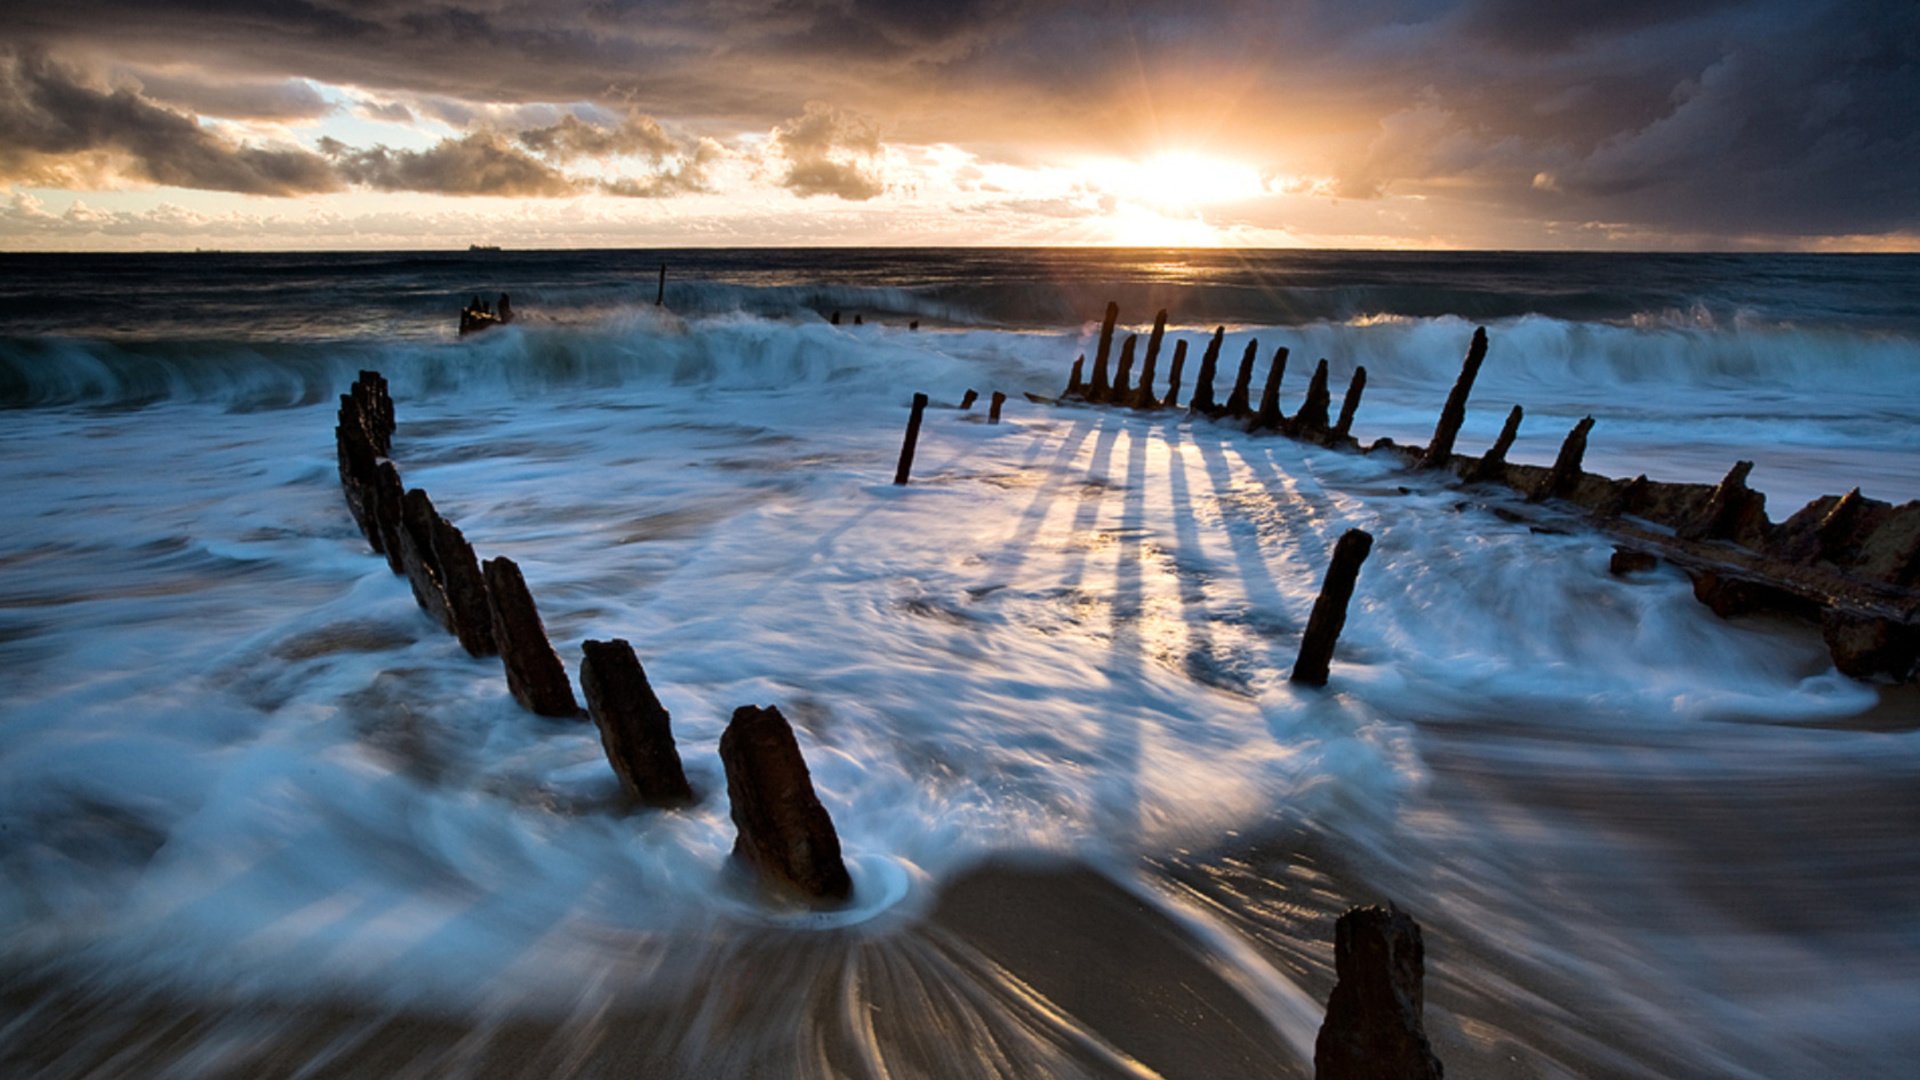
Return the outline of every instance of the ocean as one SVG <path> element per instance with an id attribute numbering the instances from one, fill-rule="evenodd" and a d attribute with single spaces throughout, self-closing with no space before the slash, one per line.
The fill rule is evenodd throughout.
<path id="1" fill-rule="evenodd" d="M 1905 1076 L 1919 1052 L 1920 695 L 1839 675 L 1813 626 L 1773 618 L 1718 619 L 1676 569 L 1617 579 L 1598 533 L 1533 529 L 1479 494 L 1390 463 L 1165 413 L 1050 406 L 1111 300 L 1143 335 L 1159 308 L 1194 350 L 1224 325 L 1223 378 L 1249 339 L 1291 349 L 1286 408 L 1325 356 L 1337 397 L 1358 365 L 1370 373 L 1355 435 L 1424 443 L 1477 325 L 1492 341 L 1458 445 L 1478 454 L 1516 403 L 1527 415 L 1510 460 L 1548 464 L 1572 424 L 1593 415 L 1588 470 L 1711 483 L 1744 458 L 1775 522 L 1821 494 L 1920 499 L 1920 258 L 1903 256 L 813 249 L 803 250 L 0 256 L 0 1064 L 12 1075 L 1251 1075 L 1306 1076 L 1332 973 L 1332 919 L 1351 904 L 1393 901 L 1426 928 L 1428 1030 L 1448 1070 L 1464 1076 Z M 514 706 L 497 661 L 473 659 L 425 616 L 352 524 L 335 474 L 335 405 L 361 368 L 389 379 L 399 422 L 392 459 L 480 551 L 518 561 L 570 675 L 587 639 L 629 639 L 669 712 L 698 804 L 670 812 L 626 808 L 591 723 L 541 719 Z M 716 740 L 741 704 L 777 704 L 793 723 L 856 880 L 852 906 L 825 914 L 776 908 L 724 872 L 733 838 Z M 1353 526 L 1375 535 L 1325 691 L 1285 680 L 1334 539 Z M 453 332 L 463 302 L 510 293 L 516 322 L 463 340 Z M 931 396 L 911 485 L 890 483 L 912 394 Z M 1002 424 L 955 407 L 966 389 L 1010 395 Z"/>

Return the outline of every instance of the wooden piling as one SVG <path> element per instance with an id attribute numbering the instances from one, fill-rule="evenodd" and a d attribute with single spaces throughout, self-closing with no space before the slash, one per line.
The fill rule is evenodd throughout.
<path id="1" fill-rule="evenodd" d="M 1283 345 L 1277 349 L 1271 361 L 1264 386 L 1260 407 L 1253 426 L 1257 430 L 1274 430 L 1279 428 L 1284 420 L 1279 403 L 1279 392 L 1291 351 Z"/>
<path id="2" fill-rule="evenodd" d="M 1250 339 L 1244 351 L 1225 409 L 1226 415 L 1235 418 L 1244 418 L 1250 416 L 1252 411 L 1250 397 L 1252 372 L 1257 357 L 1258 339 Z"/>
<path id="3" fill-rule="evenodd" d="M 1156 314 L 1145 352 L 1143 371 L 1150 372 L 1154 370 L 1163 341 L 1168 315 L 1167 309 L 1161 309 Z M 1143 381 L 1148 384 L 1149 390 L 1152 379 L 1143 375 Z"/>
<path id="4" fill-rule="evenodd" d="M 1330 403 L 1329 376 L 1329 361 L 1323 358 L 1318 361 L 1302 404 L 1290 422 L 1291 431 L 1297 437 L 1312 440 L 1321 440 L 1327 431 Z"/>
<path id="5" fill-rule="evenodd" d="M 917 392 L 913 396 L 909 421 L 905 433 L 894 480 L 894 484 L 903 486 L 908 483 L 912 467 L 923 414 L 929 400 L 926 394 Z"/>
<path id="6" fill-rule="evenodd" d="M 1184 339 L 1176 341 L 1171 366 L 1168 392 L 1161 404 L 1167 407 L 1177 407 L 1182 378 L 1189 343 Z"/>
<path id="7" fill-rule="evenodd" d="M 1062 395 L 1063 398 L 1084 398 L 1083 371 L 1086 357 L 1082 354 L 1074 362 L 1071 368 L 1068 385 Z"/>
<path id="8" fill-rule="evenodd" d="M 396 576 L 406 574 L 405 565 L 401 557 L 400 537 L 402 530 L 404 487 L 398 471 L 391 461 L 381 460 L 376 468 L 371 504 L 373 508 L 376 527 L 383 541 L 383 550 L 390 569 Z"/>
<path id="9" fill-rule="evenodd" d="M 467 652 L 475 657 L 496 655 L 498 651 L 493 639 L 491 610 L 487 600 L 485 578 L 476 555 L 460 529 L 437 512 L 433 517 L 432 546 L 456 637 Z"/>
<path id="10" fill-rule="evenodd" d="M 741 706 L 734 713 L 720 741 L 720 754 L 725 768 L 731 816 L 738 832 L 732 856 L 758 873 L 761 881 L 779 892 L 811 904 L 826 905 L 846 900 L 853 890 L 831 818 L 819 800 L 793 730 L 776 707 Z"/>
<path id="11" fill-rule="evenodd" d="M 1344 441 L 1350 437 L 1350 430 L 1367 383 L 1367 370 L 1364 365 L 1356 367 L 1344 397 L 1338 419 L 1330 435 L 1331 441 Z"/>
<path id="12" fill-rule="evenodd" d="M 584 642 L 580 672 L 582 692 L 590 715 L 600 732 L 604 752 L 628 797 L 647 805 L 670 808 L 694 801 L 672 734 L 670 716 L 656 696 L 635 653 L 626 639 Z"/>
<path id="13" fill-rule="evenodd" d="M 1217 415 L 1220 410 L 1214 399 L 1213 388 L 1218 359 L 1224 337 L 1224 326 L 1217 327 L 1204 352 L 1191 401 L 1190 410 L 1195 413 L 1210 416 Z"/>
<path id="14" fill-rule="evenodd" d="M 1156 325 L 1155 333 L 1149 340 L 1146 354 L 1143 361 L 1138 382 L 1128 402 L 1136 409 L 1147 410 L 1159 407 L 1159 399 L 1154 389 L 1157 378 L 1157 356 L 1160 334 L 1163 329 L 1165 312 L 1162 311 Z"/>
<path id="15" fill-rule="evenodd" d="M 1492 448 L 1468 470 L 1467 479 L 1471 481 L 1502 481 L 1505 476 L 1506 456 L 1515 440 L 1524 415 L 1522 407 L 1516 404 L 1509 412 L 1501 432 Z"/>
<path id="16" fill-rule="evenodd" d="M 656 306 L 663 306 L 664 302 L 664 290 L 666 279 L 667 268 L 664 263 L 660 265 L 657 291 L 656 298 Z"/>
<path id="17" fill-rule="evenodd" d="M 1323 687 L 1328 680 L 1334 648 L 1344 623 L 1359 571 L 1371 550 L 1373 537 L 1364 530 L 1350 529 L 1337 540 L 1320 593 L 1311 612 L 1290 681 Z"/>
<path id="18" fill-rule="evenodd" d="M 1110 392 L 1110 400 L 1116 404 L 1129 405 L 1133 403 L 1133 392 L 1131 386 L 1131 375 L 1135 357 L 1137 335 L 1129 334 L 1123 342 L 1115 374 L 1115 380 Z"/>
<path id="19" fill-rule="evenodd" d="M 1566 494 L 1582 475 L 1582 462 L 1589 434 L 1595 422 L 1593 416 L 1587 416 L 1577 423 L 1569 432 L 1549 473 L 1528 496 L 1528 501 L 1538 501 Z"/>
<path id="20" fill-rule="evenodd" d="M 1424 948 L 1420 927 L 1410 916 L 1391 907 L 1353 908 L 1340 917 L 1335 926 L 1335 958 L 1336 984 L 1329 998 L 1325 1019 L 1316 1039 L 1314 1058 L 1315 1080 L 1442 1080 L 1443 1070 L 1424 1031 Z"/>
<path id="21" fill-rule="evenodd" d="M 1003 406 L 1007 399 L 1007 395 L 999 391 L 993 391 L 990 401 L 989 424 L 996 424 L 1000 423 Z"/>
<path id="22" fill-rule="evenodd" d="M 510 692 L 521 705 L 538 715 L 559 718 L 578 718 L 580 711 L 561 661 L 549 642 L 536 607 L 518 565 L 506 556 L 487 560 L 483 565 L 493 626 L 493 636 L 501 656 Z"/>
<path id="23" fill-rule="evenodd" d="M 1106 400 L 1110 389 L 1108 375 L 1108 364 L 1114 330 L 1118 314 L 1118 304 L 1110 301 L 1106 307 L 1095 357 L 1091 382 L 1085 389 L 1085 396 L 1090 401 L 1098 402 Z"/>
<path id="24" fill-rule="evenodd" d="M 972 388 L 968 388 L 964 393 L 958 408 L 963 411 L 969 411 L 978 398 L 978 394 L 976 390 Z"/>
<path id="25" fill-rule="evenodd" d="M 1696 520 L 1683 524 L 1676 532 L 1684 540 L 1734 540 L 1752 548 L 1764 545 L 1768 528 L 1764 494 L 1750 490 L 1745 482 L 1754 465 L 1753 461 L 1738 461 L 1716 488 L 1703 513 Z"/>
<path id="26" fill-rule="evenodd" d="M 438 515 L 424 490 L 416 488 L 405 492 L 402 504 L 399 543 L 403 565 L 414 597 L 420 608 L 450 633 L 454 629 L 453 616 L 447 600 L 443 579 L 433 548 L 434 522 Z"/>
<path id="27" fill-rule="evenodd" d="M 1460 373 L 1450 393 L 1436 427 L 1434 435 L 1418 464 L 1418 468 L 1433 468 L 1447 464 L 1451 458 L 1458 432 L 1464 421 L 1465 409 L 1475 380 L 1486 355 L 1488 345 L 1485 327 L 1478 327 L 1475 331 Z"/>

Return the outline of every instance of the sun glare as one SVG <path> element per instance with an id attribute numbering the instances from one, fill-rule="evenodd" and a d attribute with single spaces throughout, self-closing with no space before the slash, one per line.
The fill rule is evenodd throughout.
<path id="1" fill-rule="evenodd" d="M 1108 160 L 1089 163 L 1085 170 L 1091 182 L 1123 199 L 1158 208 L 1180 210 L 1256 197 L 1264 192 L 1258 171 L 1244 163 L 1188 151 L 1168 151 L 1143 160 Z"/>

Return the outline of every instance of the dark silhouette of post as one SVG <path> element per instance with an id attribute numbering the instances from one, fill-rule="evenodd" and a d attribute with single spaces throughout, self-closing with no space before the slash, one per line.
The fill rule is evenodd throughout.
<path id="1" fill-rule="evenodd" d="M 1337 920 L 1335 931 L 1335 964 L 1337 981 L 1329 999 L 1325 1019 L 1317 1037 L 1314 1058 L 1316 1080 L 1442 1080 L 1443 1070 L 1424 1031 L 1424 948 L 1420 927 L 1411 917 L 1389 906 L 1351 909 Z"/>
<path id="2" fill-rule="evenodd" d="M 664 290 L 667 268 L 663 262 L 659 269 L 659 274 L 656 298 L 656 306 L 663 306 L 664 300 Z"/>
<path id="3" fill-rule="evenodd" d="M 1204 352 L 1194 391 L 1190 400 L 1190 408 L 1192 412 L 1210 416 L 1217 414 L 1219 410 L 1213 395 L 1213 385 L 1224 334 L 1224 326 L 1216 328 Z"/>
<path id="4" fill-rule="evenodd" d="M 1084 397 L 1083 371 L 1085 360 L 1084 353 L 1074 361 L 1070 371 L 1069 383 L 1062 395 L 1063 398 Z"/>
<path id="5" fill-rule="evenodd" d="M 1002 409 L 1007 399 L 1005 392 L 993 391 L 990 400 L 989 423 L 998 424 L 1001 418 Z"/>
<path id="6" fill-rule="evenodd" d="M 584 642 L 580 678 L 588 710 L 600 732 L 604 752 L 628 796 L 644 804 L 663 807 L 688 804 L 694 800 L 671 731 L 670 715 L 658 700 L 635 653 L 626 639 Z"/>
<path id="7" fill-rule="evenodd" d="M 915 393 L 912 402 L 910 417 L 906 430 L 894 481 L 895 485 L 907 485 L 911 471 L 923 414 L 929 399 L 925 393 Z"/>
<path id="8" fill-rule="evenodd" d="M 1283 419 L 1279 404 L 1279 392 L 1288 362 L 1290 351 L 1286 346 L 1277 349 L 1270 363 L 1263 391 L 1260 407 L 1254 423 L 1256 429 L 1277 429 Z"/>
<path id="9" fill-rule="evenodd" d="M 1313 439 L 1321 438 L 1326 433 L 1330 403 L 1329 378 L 1329 361 L 1322 357 L 1317 364 L 1302 405 L 1291 421 L 1293 432 L 1298 437 Z"/>
<path id="10" fill-rule="evenodd" d="M 1320 593 L 1312 610 L 1290 681 L 1324 687 L 1328 678 L 1335 644 L 1343 628 L 1359 570 L 1370 552 L 1374 538 L 1364 530 L 1350 529 L 1337 541 Z"/>
<path id="11" fill-rule="evenodd" d="M 1129 334 L 1123 342 L 1115 374 L 1115 380 L 1110 392 L 1110 397 L 1113 402 L 1119 404 L 1132 404 L 1131 377 L 1132 369 L 1135 359 L 1137 335 Z"/>
<path id="12" fill-rule="evenodd" d="M 1450 393 L 1436 427 L 1434 435 L 1418 464 L 1418 468 L 1432 468 L 1446 464 L 1451 458 L 1459 429 L 1464 421 L 1465 409 L 1474 382 L 1486 355 L 1488 345 L 1485 327 L 1478 327 L 1475 331 L 1460 373 Z"/>
<path id="13" fill-rule="evenodd" d="M 1247 344 L 1231 391 L 1226 406 L 1227 415 L 1238 418 L 1245 417 L 1251 413 L 1250 395 L 1252 374 L 1258 347 L 1258 339 L 1250 339 Z"/>
<path id="14" fill-rule="evenodd" d="M 832 819 L 819 800 L 792 729 L 776 707 L 743 706 L 736 710 L 721 738 L 719 748 L 726 775 L 731 817 L 738 832 L 732 856 L 757 872 L 764 883 L 781 892 L 815 905 L 844 901 L 853 891 Z"/>
<path id="15" fill-rule="evenodd" d="M 1179 395 L 1188 347 L 1188 342 L 1184 339 L 1176 341 L 1171 366 L 1168 393 L 1161 403 L 1167 407 L 1177 407 Z"/>
<path id="16" fill-rule="evenodd" d="M 1530 502 L 1563 495 L 1577 482 L 1582 474 L 1582 463 L 1588 436 L 1595 422 L 1593 416 L 1587 416 L 1577 423 L 1566 437 L 1550 472 L 1528 496 Z"/>
<path id="17" fill-rule="evenodd" d="M 1469 470 L 1467 478 L 1472 481 L 1501 480 L 1505 475 L 1506 456 L 1510 450 L 1524 416 L 1522 407 L 1516 404 L 1511 409 L 1500 433 L 1491 449 Z"/>
<path id="18" fill-rule="evenodd" d="M 963 397 L 959 405 L 959 409 L 963 411 L 969 411 L 978 398 L 977 390 L 970 388 L 964 392 Z"/>
<path id="19" fill-rule="evenodd" d="M 1168 314 L 1167 309 L 1161 309 L 1156 314 L 1153 327 L 1148 340 L 1144 361 L 1144 371 L 1151 373 L 1154 369 L 1163 340 Z M 1143 375 L 1143 381 L 1150 384 L 1151 378 Z"/>
<path id="20" fill-rule="evenodd" d="M 518 702 L 536 714 L 549 717 L 575 718 L 581 714 L 562 664 L 551 645 L 519 567 L 509 558 L 497 557 L 482 563 L 493 620 L 493 638 L 502 658 L 510 691 Z"/>
<path id="21" fill-rule="evenodd" d="M 1367 369 L 1363 366 L 1357 366 L 1344 396 L 1340 413 L 1331 435 L 1332 440 L 1343 440 L 1349 437 L 1351 427 L 1367 383 Z"/>

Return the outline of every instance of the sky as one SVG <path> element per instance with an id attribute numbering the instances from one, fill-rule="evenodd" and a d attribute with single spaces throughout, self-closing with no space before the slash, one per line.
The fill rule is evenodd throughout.
<path id="1" fill-rule="evenodd" d="M 0 250 L 103 250 L 852 245 L 1040 245 L 1920 251 L 1920 8 L 1913 0 L 1615 0 L 1611 2 L 1360 0 L 1034 0 L 260 0 L 61 0 L 15 6 L 0 36 Z"/>

